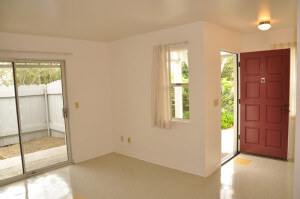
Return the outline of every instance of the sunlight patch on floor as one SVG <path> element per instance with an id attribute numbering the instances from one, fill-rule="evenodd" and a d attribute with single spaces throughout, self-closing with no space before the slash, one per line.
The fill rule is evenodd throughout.
<path id="1" fill-rule="evenodd" d="M 249 165 L 252 161 L 252 160 L 241 158 L 235 158 L 234 161 L 234 163 L 244 165 Z"/>
<path id="2" fill-rule="evenodd" d="M 87 199 L 85 197 L 79 194 L 73 194 L 73 199 Z"/>

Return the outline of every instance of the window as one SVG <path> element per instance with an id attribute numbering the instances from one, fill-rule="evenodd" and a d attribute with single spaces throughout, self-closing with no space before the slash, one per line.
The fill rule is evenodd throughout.
<path id="1" fill-rule="evenodd" d="M 189 50 L 186 49 L 182 50 L 171 50 L 171 84 L 172 106 L 172 118 L 181 119 L 188 119 L 190 118 L 189 109 L 189 76 L 188 71 L 189 73 L 188 60 L 188 51 Z"/>

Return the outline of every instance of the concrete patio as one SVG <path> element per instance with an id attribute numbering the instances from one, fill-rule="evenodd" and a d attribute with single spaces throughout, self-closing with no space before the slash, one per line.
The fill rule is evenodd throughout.
<path id="1" fill-rule="evenodd" d="M 234 145 L 235 147 L 234 140 L 234 127 L 230 127 L 232 128 L 224 129 L 221 132 L 221 141 L 222 139 L 221 146 L 221 151 L 223 158 L 223 159 L 227 159 L 226 158 L 234 153 Z"/>
<path id="2" fill-rule="evenodd" d="M 28 171 L 36 170 L 37 169 L 63 162 L 68 160 L 67 152 L 67 148 L 65 144 L 64 146 L 61 146 L 49 149 L 36 152 L 28 154 L 25 155 L 26 169 Z M 0 180 L 1 180 L 18 175 L 22 174 L 22 170 L 21 157 L 19 156 L 17 157 L 9 158 L 4 160 L 0 160 Z"/>

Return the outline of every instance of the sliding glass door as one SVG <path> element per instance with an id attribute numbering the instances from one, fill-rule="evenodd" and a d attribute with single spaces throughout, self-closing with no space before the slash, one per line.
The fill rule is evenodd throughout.
<path id="1" fill-rule="evenodd" d="M 0 180 L 19 175 L 32 173 L 54 165 L 69 162 L 68 147 L 68 135 L 67 120 L 66 98 L 63 80 L 63 62 L 51 61 L 19 61 L 15 62 L 3 64 L 3 72 L 0 71 L 0 157 L 4 155 L 4 160 L 0 160 Z M 14 127 L 15 131 L 6 131 L 8 124 Z M 1 112 L 5 110 L 10 113 L 3 115 Z M 19 169 L 17 173 L 14 165 L 17 165 Z M 7 174 L 1 178 L 1 173 Z M 3 140 L 1 146 L 1 139 Z M 17 158 L 19 163 L 17 164 Z"/>
<path id="2" fill-rule="evenodd" d="M 0 62 L 0 180 L 2 180 L 23 174 L 22 154 L 21 151 L 19 131 L 18 120 L 18 115 L 16 107 L 16 103 L 15 92 L 16 94 L 13 72 L 13 62 Z"/>

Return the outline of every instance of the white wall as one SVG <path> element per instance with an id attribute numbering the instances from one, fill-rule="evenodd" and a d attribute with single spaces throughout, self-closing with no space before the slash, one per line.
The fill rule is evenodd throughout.
<path id="1" fill-rule="evenodd" d="M 115 151 L 120 153 L 188 172 L 203 176 L 207 176 L 220 166 L 220 134 L 221 130 L 220 121 L 220 107 L 214 108 L 212 99 L 216 98 L 220 99 L 220 50 L 224 49 L 233 50 L 238 50 L 239 43 L 236 39 L 237 34 L 204 22 L 199 22 L 154 32 L 120 40 L 112 43 L 111 48 L 112 57 L 118 58 L 112 60 L 112 73 L 113 127 Z M 190 76 L 190 121 L 186 122 L 174 122 L 172 130 L 164 130 L 151 127 L 151 78 L 152 50 L 154 45 L 174 43 L 175 42 L 188 41 Z M 219 37 L 220 44 L 215 43 L 215 38 L 208 35 L 216 31 L 220 32 L 212 35 Z M 129 145 L 126 141 L 127 137 L 131 137 L 132 143 Z M 125 142 L 120 142 L 120 136 L 125 136 Z M 222 41 L 226 37 L 227 41 Z M 211 58 L 215 60 L 207 60 Z M 206 40 L 203 44 L 203 39 Z"/>
<path id="2" fill-rule="evenodd" d="M 282 29 L 263 31 L 253 33 L 243 34 L 242 37 L 242 52 L 258 51 L 269 50 L 271 49 L 271 45 L 276 44 L 287 43 L 292 42 L 296 42 L 297 38 L 297 32 L 295 28 L 284 28 L 286 29 Z"/>
<path id="3" fill-rule="evenodd" d="M 240 52 L 241 44 L 241 36 L 240 34 L 223 28 L 209 23 L 204 23 L 204 66 L 205 90 L 203 96 L 205 99 L 205 144 L 205 150 L 206 170 L 208 175 L 218 168 L 220 167 L 221 138 L 221 106 L 214 107 L 213 105 L 214 99 L 218 99 L 220 104 L 221 100 L 221 62 L 220 51 L 225 51 L 229 52 L 236 53 Z"/>
<path id="4" fill-rule="evenodd" d="M 113 117 L 114 147 L 117 152 L 166 166 L 200 175 L 205 175 L 204 158 L 204 133 L 205 128 L 204 117 L 204 101 L 203 97 L 204 87 L 203 53 L 202 48 L 203 44 L 202 37 L 202 23 L 195 23 L 186 25 L 120 40 L 112 43 L 111 47 L 112 57 L 118 58 L 112 60 L 112 87 Z M 173 43 L 182 41 L 188 41 L 190 76 L 190 116 L 191 118 L 189 122 L 175 122 L 172 130 L 163 130 L 151 127 L 151 79 L 152 51 L 154 45 Z M 127 137 L 131 137 L 132 143 L 128 144 L 126 141 Z M 120 136 L 125 136 L 125 142 L 120 142 Z"/>
<path id="5" fill-rule="evenodd" d="M 64 59 L 66 62 L 66 69 L 67 91 L 69 108 L 71 140 L 74 162 L 78 162 L 93 158 L 113 151 L 112 136 L 111 105 L 110 100 L 111 90 L 109 85 L 110 76 L 108 44 L 97 42 L 78 40 L 23 35 L 17 34 L 0 33 L 0 49 L 6 49 L 36 51 L 65 52 L 70 52 L 74 54 L 67 56 L 57 55 L 22 53 L 16 54 L 0 53 L 0 58 L 7 57 L 29 58 L 38 59 Z M 80 108 L 75 110 L 74 103 L 79 102 Z"/>
<path id="6" fill-rule="evenodd" d="M 299 199 L 300 197 L 300 188 L 299 190 L 300 184 L 300 117 L 296 117 L 296 129 L 295 148 L 295 153 L 294 178 L 294 199 Z M 297 72 L 298 70 L 297 77 L 298 82 L 297 87 L 297 112 L 300 113 L 300 67 L 300 61 L 298 61 L 297 66 L 298 64 Z M 297 23 L 298 29 L 298 33 L 300 33 L 300 4 L 300 0 L 298 0 L 298 18 Z M 297 34 L 297 42 L 298 40 L 297 46 L 298 44 L 297 48 L 300 49 L 300 34 Z M 297 53 L 298 60 L 300 60 L 300 50 L 298 50 Z"/>

